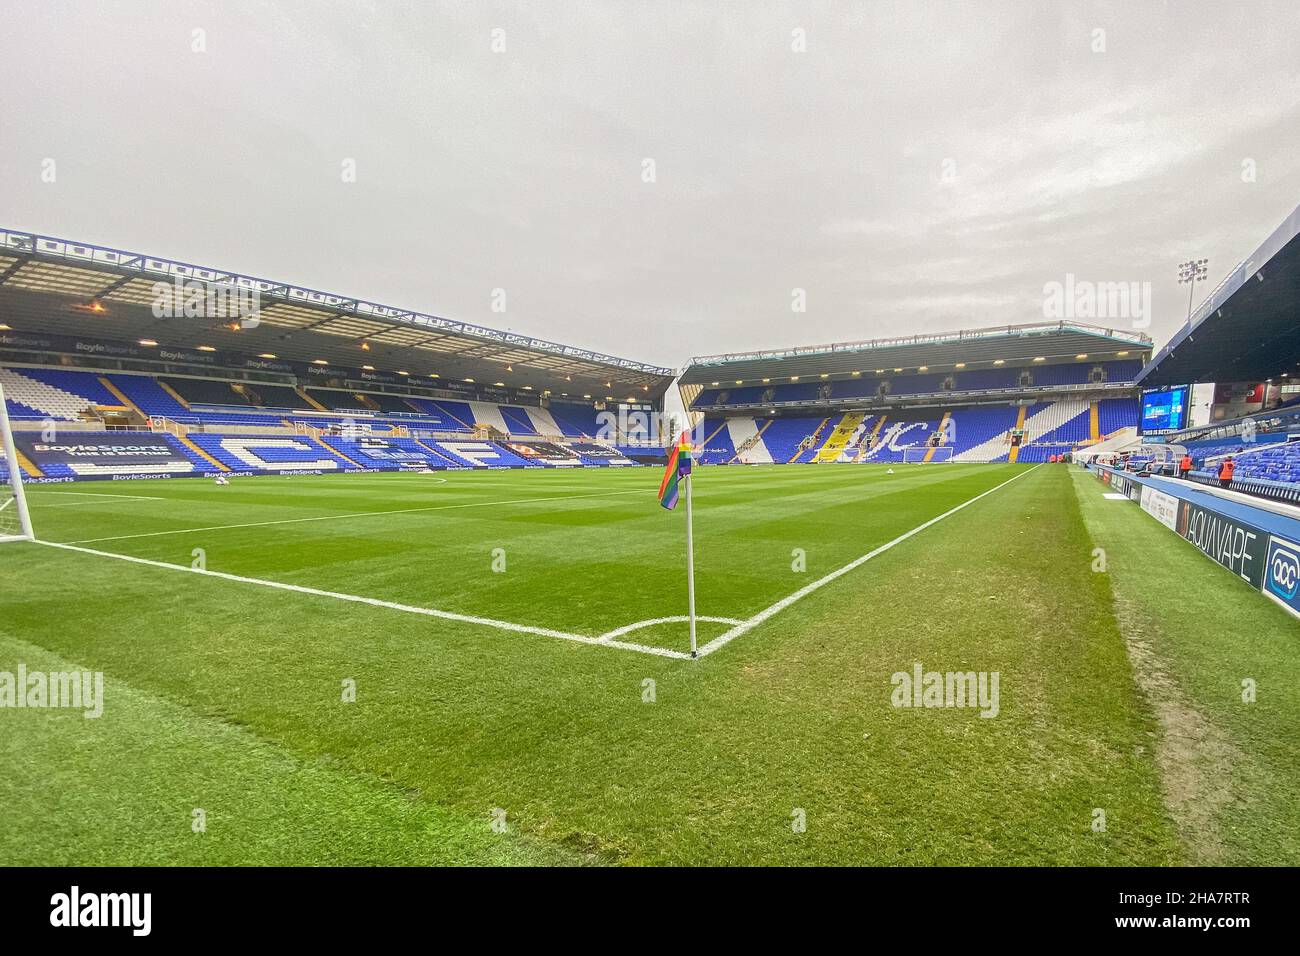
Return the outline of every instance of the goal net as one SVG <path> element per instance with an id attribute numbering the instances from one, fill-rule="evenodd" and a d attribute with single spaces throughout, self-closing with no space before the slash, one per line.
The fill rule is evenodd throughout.
<path id="1" fill-rule="evenodd" d="M 945 463 L 953 461 L 954 448 L 950 446 L 938 446 L 936 447 L 919 447 L 903 449 L 903 462 L 908 463 Z"/>
<path id="2" fill-rule="evenodd" d="M 2 387 L 0 387 L 0 542 L 34 539 L 21 481 L 21 474 Z"/>

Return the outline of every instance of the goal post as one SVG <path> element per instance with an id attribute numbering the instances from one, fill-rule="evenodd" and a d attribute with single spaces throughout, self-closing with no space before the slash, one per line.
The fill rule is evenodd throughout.
<path id="1" fill-rule="evenodd" d="M 917 446 L 903 449 L 903 463 L 948 463 L 953 461 L 954 448 L 950 446 Z"/>
<path id="2" fill-rule="evenodd" d="M 4 396 L 3 386 L 0 386 L 0 542 L 35 539 L 24 493 L 20 466 Z"/>

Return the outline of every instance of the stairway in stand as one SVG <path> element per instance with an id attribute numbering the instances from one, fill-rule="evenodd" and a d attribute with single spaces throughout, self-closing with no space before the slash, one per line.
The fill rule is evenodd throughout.
<path id="1" fill-rule="evenodd" d="M 835 462 L 843 452 L 867 415 L 863 411 L 846 413 L 824 444 L 818 451 L 813 460 L 817 462 Z"/>

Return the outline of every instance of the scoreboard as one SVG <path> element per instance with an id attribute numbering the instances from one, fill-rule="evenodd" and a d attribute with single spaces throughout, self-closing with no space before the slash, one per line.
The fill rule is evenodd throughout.
<path id="1" fill-rule="evenodd" d="M 1187 428 L 1190 410 L 1191 385 L 1181 385 L 1143 391 L 1141 397 L 1141 417 L 1138 434 L 1145 435 L 1158 435 L 1167 434 Z"/>

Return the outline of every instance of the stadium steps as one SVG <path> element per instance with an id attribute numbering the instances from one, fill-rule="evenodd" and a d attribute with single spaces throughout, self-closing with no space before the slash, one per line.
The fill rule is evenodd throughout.
<path id="1" fill-rule="evenodd" d="M 951 411 L 945 411 L 943 415 L 937 430 L 938 441 L 942 442 L 947 433 L 947 427 L 952 415 Z M 937 446 L 933 446 L 926 451 L 924 458 L 925 463 L 931 463 Z"/>
<path id="2" fill-rule="evenodd" d="M 827 440 L 817 452 L 813 460 L 819 462 L 832 462 L 836 461 L 866 417 L 865 412 L 850 412 L 845 414 Z"/>
<path id="3" fill-rule="evenodd" d="M 547 408 L 529 406 L 525 411 L 528 418 L 533 424 L 537 434 L 543 435 L 564 436 L 563 428 Z"/>
<path id="4" fill-rule="evenodd" d="M 702 445 L 707 446 L 709 442 L 717 436 L 726 426 L 725 419 L 710 435 L 706 437 Z"/>
<path id="5" fill-rule="evenodd" d="M 1095 443 L 1099 441 L 1101 437 L 1100 433 L 1099 414 L 1099 405 L 1097 401 L 1092 401 L 1089 408 L 1090 424 L 1090 438 L 1091 442 Z"/>
<path id="6" fill-rule="evenodd" d="M 44 477 L 44 474 L 40 468 L 19 449 L 15 447 L 14 451 L 19 468 L 29 476 L 35 478 Z"/>
<path id="7" fill-rule="evenodd" d="M 1028 406 L 1022 404 L 1018 410 L 1017 418 L 1015 429 L 1020 430 L 1024 428 Z M 1019 457 L 1020 445 L 1013 445 L 1008 452 L 1008 463 L 1016 463 Z M 1022 436 L 1021 441 L 1022 445 L 1027 440 L 1028 436 Z"/>
<path id="8" fill-rule="evenodd" d="M 324 442 L 320 437 L 313 435 L 309 439 L 323 449 L 326 453 L 339 458 L 356 468 L 362 468 L 366 467 L 336 448 L 332 447 Z"/>
<path id="9" fill-rule="evenodd" d="M 157 380 L 159 385 L 167 394 L 187 411 L 191 410 L 190 403 L 183 397 L 170 385 L 161 379 Z"/>
<path id="10" fill-rule="evenodd" d="M 193 454 L 206 461 L 220 471 L 225 472 L 232 471 L 229 467 L 221 462 L 191 440 L 187 435 L 181 434 L 171 436 L 176 438 L 181 444 Z"/>
<path id="11" fill-rule="evenodd" d="M 371 397 L 363 393 L 354 393 L 352 397 L 373 411 L 381 413 L 383 410 L 378 403 L 374 401 Z"/>
<path id="12" fill-rule="evenodd" d="M 438 408 L 444 415 L 461 425 L 467 431 L 473 431 L 473 427 L 467 422 L 453 412 L 440 402 L 435 400 L 433 403 L 434 407 Z"/>
<path id="13" fill-rule="evenodd" d="M 875 421 L 869 434 L 864 436 L 859 442 L 853 460 L 857 462 L 862 462 L 870 452 L 874 443 L 883 429 L 887 415 L 880 415 Z"/>
<path id="14" fill-rule="evenodd" d="M 813 450 L 816 445 L 816 441 L 818 437 L 829 422 L 830 418 L 823 418 L 809 437 L 812 439 L 808 448 L 801 448 L 797 449 L 792 457 L 786 463 L 794 463 L 806 452 Z"/>
<path id="15" fill-rule="evenodd" d="M 138 416 L 141 422 L 149 422 L 149 417 L 114 383 L 106 376 L 99 376 L 98 380 L 128 411 Z"/>
<path id="16" fill-rule="evenodd" d="M 231 383 L 231 388 L 244 402 L 253 407 L 257 407 L 262 405 L 261 397 L 248 385 L 244 383 Z"/>
<path id="17" fill-rule="evenodd" d="M 308 394 L 305 388 L 301 386 L 294 387 L 294 392 L 316 410 L 323 412 L 331 411 L 324 406 Z"/>
<path id="18" fill-rule="evenodd" d="M 750 464 L 763 463 L 773 463 L 774 461 L 770 453 L 762 443 L 762 435 L 771 425 L 773 421 L 769 419 L 759 426 L 754 434 L 745 439 L 739 447 L 735 456 L 728 462 L 729 464 L 738 462 Z M 750 455 L 757 449 L 757 453 Z"/>
<path id="19" fill-rule="evenodd" d="M 764 421 L 761 426 L 756 426 L 755 419 L 744 417 L 727 419 L 727 428 L 736 452 L 728 462 L 729 464 L 738 462 L 750 464 L 769 463 L 773 462 L 770 452 L 762 442 L 762 434 L 771 424 L 770 420 Z"/>

